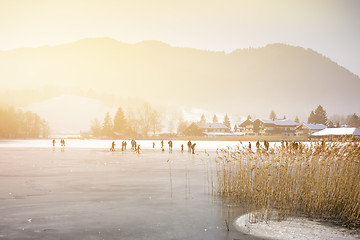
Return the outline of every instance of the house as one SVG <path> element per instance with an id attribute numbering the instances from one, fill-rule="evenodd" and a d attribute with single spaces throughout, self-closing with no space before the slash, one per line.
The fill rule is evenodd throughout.
<path id="1" fill-rule="evenodd" d="M 295 136 L 295 128 L 300 124 L 296 122 L 289 119 L 281 119 L 283 120 L 278 119 L 274 120 L 262 119 L 258 119 L 254 121 L 254 132 L 257 132 L 258 135 L 278 135 L 291 136 Z"/>
<path id="2" fill-rule="evenodd" d="M 256 119 L 255 122 L 249 119 L 238 125 L 243 129 L 243 133 L 245 133 L 245 135 L 278 135 L 291 136 L 295 136 L 295 129 L 299 124 L 289 119 L 277 120 L 260 119 Z"/>
<path id="3" fill-rule="evenodd" d="M 254 123 L 251 119 L 247 119 L 247 120 L 238 125 L 238 129 L 240 129 L 240 132 L 244 133 L 246 135 L 255 135 L 254 128 Z"/>
<path id="4" fill-rule="evenodd" d="M 241 126 L 241 123 L 235 123 L 234 126 L 233 132 L 243 133 L 245 129 L 245 128 Z"/>
<path id="5" fill-rule="evenodd" d="M 346 136 L 350 137 L 354 136 L 356 137 L 360 137 L 360 129 L 356 128 L 327 128 L 320 131 L 316 132 L 311 135 L 312 137 L 316 137 L 320 138 L 325 137 L 339 137 Z"/>
<path id="6" fill-rule="evenodd" d="M 200 128 L 202 132 L 206 134 L 209 133 L 226 133 L 230 132 L 230 129 L 228 127 L 221 123 L 197 123 L 198 127 Z"/>
<path id="7" fill-rule="evenodd" d="M 295 128 L 296 134 L 296 135 L 301 136 L 309 136 L 314 133 L 322 130 L 326 128 L 327 128 L 327 126 L 323 124 L 313 124 L 303 123 L 299 125 Z"/>

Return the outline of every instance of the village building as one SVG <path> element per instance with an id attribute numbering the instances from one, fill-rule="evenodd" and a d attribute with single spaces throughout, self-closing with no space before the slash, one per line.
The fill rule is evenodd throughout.
<path id="1" fill-rule="evenodd" d="M 347 137 L 353 137 L 360 138 L 360 129 L 356 128 L 327 128 L 320 131 L 316 132 L 311 135 L 314 138 L 329 138 Z"/>
<path id="2" fill-rule="evenodd" d="M 291 136 L 295 136 L 295 128 L 300 124 L 290 119 L 278 119 L 274 120 L 262 119 L 258 119 L 254 121 L 254 128 L 257 129 L 259 135 L 278 135 Z"/>
<path id="3" fill-rule="evenodd" d="M 247 119 L 247 120 L 238 125 L 238 129 L 240 129 L 240 132 L 244 133 L 244 134 L 249 136 L 250 135 L 255 135 L 254 128 L 254 123 L 251 119 Z"/>
<path id="4" fill-rule="evenodd" d="M 236 132 L 241 133 L 243 133 L 245 129 L 245 128 L 241 126 L 241 123 L 235 123 L 234 126 L 233 132 L 236 133 Z"/>
<path id="5" fill-rule="evenodd" d="M 316 132 L 320 131 L 326 128 L 327 128 L 327 126 L 323 124 L 313 124 L 303 123 L 299 125 L 295 128 L 296 134 L 296 135 L 301 136 L 309 136 Z"/>
<path id="6" fill-rule="evenodd" d="M 240 126 L 244 128 L 244 131 L 245 135 L 278 135 L 291 136 L 295 136 L 295 128 L 300 124 L 288 119 L 278 120 L 258 119 L 254 120 L 256 121 L 248 120 L 244 121 Z"/>
<path id="7" fill-rule="evenodd" d="M 230 129 L 228 127 L 221 123 L 197 123 L 198 126 L 203 133 L 207 135 L 221 135 L 221 133 L 226 133 L 230 133 Z M 227 134 L 223 134 L 225 135 Z M 215 133 L 217 134 L 214 134 Z"/>

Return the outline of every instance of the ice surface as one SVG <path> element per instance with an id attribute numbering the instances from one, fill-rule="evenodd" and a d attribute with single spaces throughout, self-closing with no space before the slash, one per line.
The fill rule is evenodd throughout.
<path id="1" fill-rule="evenodd" d="M 152 141 L 138 141 L 143 152 L 139 155 L 130 150 L 121 152 L 121 140 L 115 140 L 117 149 L 114 153 L 109 151 L 112 140 L 90 140 L 66 139 L 66 148 L 61 148 L 58 140 L 56 147 L 52 147 L 51 140 L 0 140 L 0 239 L 202 239 L 207 240 L 230 239 L 261 239 L 273 237 L 290 236 L 288 232 L 299 233 L 294 238 L 298 236 L 309 236 L 300 231 L 309 225 L 306 221 L 287 223 L 282 222 L 280 226 L 271 225 L 270 229 L 263 226 L 258 227 L 251 225 L 250 232 L 241 228 L 241 221 L 237 219 L 237 227 L 230 225 L 230 232 L 227 231 L 225 220 L 232 222 L 246 212 L 241 206 L 231 206 L 230 211 L 226 203 L 212 193 L 212 185 L 216 176 L 214 165 L 215 149 L 227 147 L 237 147 L 239 141 L 196 141 L 196 154 L 189 154 L 186 149 L 186 141 L 174 141 L 174 152 L 169 154 L 167 141 L 164 141 L 165 151 L 160 151 L 160 141 L 155 141 L 155 149 L 152 148 Z M 331 240 L 330 234 L 335 228 L 329 228 L 318 234 L 315 230 L 320 229 L 321 225 L 311 225 L 315 236 L 324 236 Z M 180 145 L 184 143 L 184 153 L 180 152 Z M 349 235 L 345 235 L 346 229 L 344 235 L 334 235 L 354 239 Z M 267 234 L 258 236 L 259 231 Z M 278 233 L 280 227 L 283 232 Z"/>
<path id="2" fill-rule="evenodd" d="M 230 239 L 253 239 L 239 232 L 233 226 L 228 233 L 224 222 L 228 217 L 228 209 L 219 198 L 212 195 L 210 157 L 203 153 L 191 154 L 177 150 L 172 153 L 160 151 L 159 144 L 156 149 L 146 149 L 139 155 L 129 150 L 125 152 L 109 152 L 107 141 L 102 146 L 106 149 L 69 147 L 52 149 L 50 141 L 28 141 L 1 142 L 0 155 L 0 239 L 157 239 L 202 239 L 207 240 Z M 229 218 L 231 222 L 238 216 L 244 213 L 240 207 L 233 207 Z M 101 145 L 101 141 L 90 142 Z M 80 145 L 82 141 L 73 141 Z M 70 146 L 72 141 L 66 141 Z"/>

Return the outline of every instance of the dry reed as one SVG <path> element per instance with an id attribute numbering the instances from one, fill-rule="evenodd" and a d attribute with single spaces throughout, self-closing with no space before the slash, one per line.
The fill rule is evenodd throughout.
<path id="1" fill-rule="evenodd" d="M 273 219 L 282 220 L 290 216 L 304 216 L 311 218 L 333 221 L 348 227 L 360 227 L 360 144 L 353 142 L 334 142 L 330 143 L 320 142 L 312 142 L 314 143 L 275 147 L 266 151 L 261 147 L 255 152 L 239 145 L 237 149 L 222 149 L 217 152 L 217 193 L 238 203 L 244 204 L 248 212 L 257 214 L 250 215 L 253 220 L 268 221 Z"/>

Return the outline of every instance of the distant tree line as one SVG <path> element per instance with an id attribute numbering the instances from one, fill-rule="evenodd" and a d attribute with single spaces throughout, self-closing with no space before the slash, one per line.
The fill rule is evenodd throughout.
<path id="1" fill-rule="evenodd" d="M 335 122 L 328 119 L 327 114 L 323 107 L 320 104 L 315 110 L 311 112 L 308 118 L 308 123 L 315 124 L 323 124 L 331 128 L 337 127 L 341 127 L 341 125 L 344 125 L 348 127 L 353 127 L 360 128 L 360 117 L 356 114 L 348 115 L 342 123 L 338 122 Z"/>
<path id="2" fill-rule="evenodd" d="M 91 129 L 90 129 L 92 136 L 97 137 L 113 137 L 117 136 L 134 137 L 140 134 L 145 136 L 149 134 L 155 135 L 160 132 L 163 127 L 161 123 L 162 120 L 160 112 L 156 110 L 149 104 L 145 103 L 142 107 L 138 108 L 136 113 L 129 111 L 126 115 L 121 106 L 119 107 L 114 117 L 112 118 L 109 112 L 105 115 L 103 123 L 96 119 L 93 120 L 91 124 Z"/>
<path id="3" fill-rule="evenodd" d="M 328 118 L 326 110 L 320 105 L 318 105 L 318 106 L 315 110 L 311 111 L 311 112 L 307 120 L 307 123 L 312 124 L 323 124 L 331 128 L 345 126 L 350 127 L 354 127 L 359 128 L 360 126 L 360 117 L 356 114 L 348 115 L 342 122 L 338 121 L 336 122 Z M 274 110 L 272 110 L 269 117 L 272 120 L 278 119 L 277 118 Z M 294 121 L 298 123 L 301 123 L 297 115 Z M 285 115 L 283 119 L 286 119 Z"/>
<path id="4" fill-rule="evenodd" d="M 38 115 L 29 111 L 25 112 L 18 110 L 18 111 L 11 107 L 6 109 L 4 108 L 0 108 L 0 138 L 37 138 L 42 137 L 46 138 L 49 134 L 49 127 L 47 122 L 39 117 Z"/>

